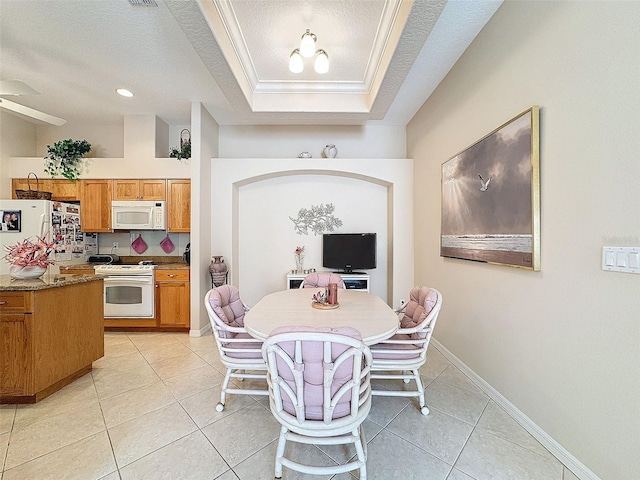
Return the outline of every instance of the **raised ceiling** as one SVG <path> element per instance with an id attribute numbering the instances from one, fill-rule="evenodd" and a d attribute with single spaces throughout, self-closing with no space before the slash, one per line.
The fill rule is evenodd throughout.
<path id="1" fill-rule="evenodd" d="M 74 122 L 96 125 L 121 124 L 124 115 L 153 114 L 174 125 L 188 124 L 191 102 L 202 102 L 219 124 L 360 124 L 406 125 L 500 5 L 501 0 L 296 0 L 112 0 L 90 1 L 65 0 L 47 1 L 0 0 L 0 80 L 22 80 L 42 95 L 14 97 L 10 100 Z M 317 35 L 317 47 L 329 52 L 330 72 L 321 75 L 314 72 L 310 61 L 299 75 L 288 71 L 288 58 L 307 28 Z M 136 94 L 131 100 L 116 96 L 115 88 L 126 87 Z"/>

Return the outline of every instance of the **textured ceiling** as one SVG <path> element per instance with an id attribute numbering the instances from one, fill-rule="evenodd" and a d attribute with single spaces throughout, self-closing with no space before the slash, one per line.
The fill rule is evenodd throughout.
<path id="1" fill-rule="evenodd" d="M 124 0 L 79 1 L 75 0 L 0 0 L 0 80 L 22 80 L 42 95 L 9 98 L 13 101 L 69 120 L 89 124 L 121 124 L 124 115 L 153 114 L 174 125 L 189 124 L 190 102 L 201 101 L 220 124 L 406 124 L 499 6 L 501 0 L 385 0 L 157 0 L 157 7 L 133 6 Z M 325 75 L 316 74 L 309 62 L 301 75 L 288 72 L 288 57 L 307 27 L 318 36 L 317 47 L 328 51 L 331 69 Z M 125 86 L 136 94 L 131 100 L 117 96 L 113 90 Z"/>

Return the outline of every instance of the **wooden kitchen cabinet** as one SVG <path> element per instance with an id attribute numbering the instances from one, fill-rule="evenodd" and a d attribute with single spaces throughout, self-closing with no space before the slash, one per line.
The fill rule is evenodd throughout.
<path id="1" fill-rule="evenodd" d="M 17 200 L 16 190 L 36 190 L 41 191 L 52 192 L 52 188 L 51 179 L 39 179 L 37 181 L 32 177 L 28 179 L 26 178 L 12 178 L 12 198 Z"/>
<path id="2" fill-rule="evenodd" d="M 176 233 L 183 232 L 190 232 L 191 188 L 190 180 L 186 179 L 167 179 L 167 231 Z"/>
<path id="3" fill-rule="evenodd" d="M 67 267 L 63 269 L 61 267 L 61 274 L 66 274 L 85 275 L 95 275 L 95 271 L 93 269 L 89 269 L 71 268 Z"/>
<path id="4" fill-rule="evenodd" d="M 80 209 L 82 231 L 89 232 L 111 232 L 111 212 L 112 190 L 112 180 L 100 179 L 96 180 L 80 180 L 80 191 L 81 211 Z"/>
<path id="5" fill-rule="evenodd" d="M 166 200 L 166 180 L 162 179 L 113 179 L 113 200 Z"/>
<path id="6" fill-rule="evenodd" d="M 33 178 L 29 179 L 25 178 L 14 178 L 12 181 L 12 198 L 17 199 L 16 189 L 29 190 L 29 184 L 32 190 L 46 191 L 52 193 L 52 200 L 64 202 L 80 201 L 80 182 L 63 179 L 39 179 L 37 183 Z"/>
<path id="7" fill-rule="evenodd" d="M 104 355 L 102 291 L 103 281 L 92 281 L 30 291 L 1 291 L 0 297 L 0 403 L 35 403 L 92 370 L 92 362 Z"/>
<path id="8" fill-rule="evenodd" d="M 190 292 L 189 269 L 155 269 L 156 293 L 156 318 L 158 327 L 173 327 L 190 328 Z"/>
<path id="9" fill-rule="evenodd" d="M 55 200 L 63 202 L 78 201 L 80 200 L 80 181 L 74 181 L 63 179 L 52 179 L 51 182 L 52 200 Z"/>

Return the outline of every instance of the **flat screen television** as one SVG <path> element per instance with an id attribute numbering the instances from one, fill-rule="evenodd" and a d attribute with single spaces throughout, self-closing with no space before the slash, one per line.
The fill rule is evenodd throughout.
<path id="1" fill-rule="evenodd" d="M 350 233 L 348 234 L 323 234 L 323 267 L 337 270 L 346 273 L 358 273 L 353 270 L 360 269 L 366 270 L 376 268 L 376 233 Z"/>

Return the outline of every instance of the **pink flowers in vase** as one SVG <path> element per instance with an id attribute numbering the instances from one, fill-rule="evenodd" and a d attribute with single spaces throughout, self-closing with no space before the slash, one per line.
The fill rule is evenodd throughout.
<path id="1" fill-rule="evenodd" d="M 6 254 L 3 258 L 10 264 L 18 267 L 35 266 L 45 268 L 49 265 L 55 263 L 55 260 L 49 258 L 49 254 L 55 250 L 55 244 L 53 241 L 49 242 L 39 236 L 36 241 L 32 241 L 28 238 L 13 245 L 5 246 Z"/>
<path id="2" fill-rule="evenodd" d="M 304 252 L 305 246 L 301 246 L 303 247 L 297 246 L 295 250 L 295 254 L 294 256 L 296 263 L 296 272 L 298 273 L 302 273 L 304 269 L 303 262 L 304 264 Z"/>

